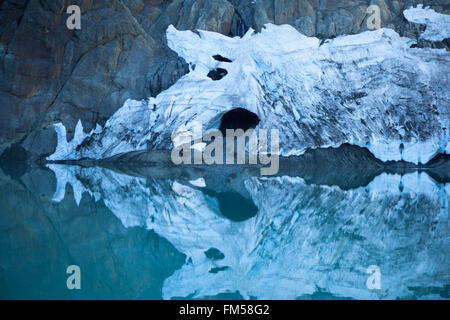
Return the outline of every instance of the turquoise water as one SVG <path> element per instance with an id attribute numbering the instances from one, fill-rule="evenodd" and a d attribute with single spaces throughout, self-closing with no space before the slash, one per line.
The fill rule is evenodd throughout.
<path id="1" fill-rule="evenodd" d="M 448 299 L 450 295 L 449 183 L 434 173 L 411 170 L 399 173 L 365 169 L 353 170 L 301 170 L 291 164 L 276 177 L 261 177 L 250 167 L 230 166 L 226 168 L 208 167 L 173 168 L 167 167 L 109 168 L 54 165 L 47 167 L 10 166 L 0 171 L 0 299 L 336 299 Z M 80 289 L 68 289 L 67 280 L 70 275 L 66 271 L 71 264 L 80 267 Z M 368 288 L 367 279 L 372 275 L 366 270 L 372 264 L 380 269 L 380 288 Z"/>

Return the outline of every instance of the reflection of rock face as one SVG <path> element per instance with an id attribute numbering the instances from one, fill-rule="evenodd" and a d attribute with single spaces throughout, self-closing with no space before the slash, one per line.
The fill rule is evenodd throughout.
<path id="1" fill-rule="evenodd" d="M 260 178 L 250 177 L 245 182 L 245 187 L 259 210 L 257 215 L 245 221 L 234 222 L 221 216 L 217 200 L 210 197 L 199 188 L 176 180 L 148 179 L 128 176 L 99 168 L 82 168 L 51 165 L 58 177 L 76 185 L 78 180 L 78 194 L 85 191 L 102 198 L 107 207 L 127 226 L 145 226 L 165 238 L 187 256 L 187 263 L 164 282 L 163 298 L 212 296 L 221 293 L 238 291 L 243 297 L 257 297 L 263 299 L 309 297 L 323 294 L 338 297 L 369 298 L 448 297 L 449 269 L 448 221 L 450 188 L 448 184 L 438 184 L 425 173 L 409 173 L 402 176 L 382 173 L 366 186 L 345 191 L 337 187 L 306 184 L 301 178 L 293 177 Z M 381 290 L 370 291 L 366 287 L 366 268 L 371 265 L 379 265 L 382 278 Z M 220 253 L 220 259 L 213 259 L 204 254 L 212 249 Z"/>
<path id="2" fill-rule="evenodd" d="M 169 243 L 154 233 L 143 229 L 132 228 L 126 229 L 111 213 L 102 201 L 96 202 L 90 198 L 84 198 L 77 206 L 70 195 L 59 203 L 50 202 L 55 186 L 54 177 L 46 170 L 34 170 L 25 174 L 20 182 L 7 179 L 0 173 L 0 272 L 0 299 L 7 299 L 147 299 L 161 299 L 161 290 L 164 280 L 183 264 L 185 257 Z M 81 267 L 81 290 L 68 290 L 66 286 L 67 277 L 66 268 L 73 263 Z"/>

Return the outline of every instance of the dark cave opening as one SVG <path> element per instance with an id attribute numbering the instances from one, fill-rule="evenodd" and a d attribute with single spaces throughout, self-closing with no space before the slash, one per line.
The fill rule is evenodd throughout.
<path id="1" fill-rule="evenodd" d="M 258 116 L 254 113 L 243 108 L 235 108 L 225 113 L 222 117 L 219 130 L 220 130 L 224 136 L 226 133 L 226 129 L 242 129 L 245 131 L 251 128 L 255 128 L 259 124 L 260 120 Z"/>
<path id="2" fill-rule="evenodd" d="M 217 69 L 210 70 L 207 75 L 210 78 L 215 81 L 222 79 L 222 78 L 228 74 L 227 70 L 226 70 L 222 68 L 215 68 Z"/>

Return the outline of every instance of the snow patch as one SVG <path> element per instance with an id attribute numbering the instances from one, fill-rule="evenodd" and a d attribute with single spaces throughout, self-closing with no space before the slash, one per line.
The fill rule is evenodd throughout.
<path id="1" fill-rule="evenodd" d="M 195 180 L 190 180 L 189 183 L 194 186 L 201 187 L 206 187 L 206 184 L 204 179 L 203 178 L 199 178 Z"/>
<path id="2" fill-rule="evenodd" d="M 411 22 L 421 24 L 426 26 L 426 30 L 419 36 L 423 39 L 436 42 L 442 41 L 445 39 L 450 38 L 450 16 L 448 15 L 435 12 L 434 10 L 428 7 L 423 8 L 423 5 L 418 5 L 416 8 L 412 7 L 403 11 L 403 13 L 406 19 Z"/>

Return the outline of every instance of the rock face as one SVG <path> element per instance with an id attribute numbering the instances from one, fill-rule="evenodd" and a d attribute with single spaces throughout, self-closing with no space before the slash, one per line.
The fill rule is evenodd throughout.
<path id="1" fill-rule="evenodd" d="M 97 123 L 102 124 L 130 97 L 141 98 L 156 94 L 169 86 L 188 70 L 187 65 L 164 45 L 164 31 L 170 23 L 187 29 L 204 28 L 228 34 L 234 11 L 232 6 L 225 1 L 172 1 L 76 1 L 69 4 L 79 4 L 82 12 L 81 29 L 72 31 L 66 27 L 68 1 L 6 1 L 2 3 L 1 19 L 2 25 L 0 56 L 1 61 L 0 78 L 0 102 L 2 106 L 2 116 L 0 120 L 0 150 L 11 143 L 19 142 L 28 150 L 38 155 L 50 154 L 56 143 L 54 131 L 50 124 L 60 120 L 70 128 L 67 136 L 72 137 L 77 122 L 80 118 L 86 131 L 90 131 Z"/>
<path id="2" fill-rule="evenodd" d="M 181 30 L 203 29 L 233 36 L 244 34 L 250 26 L 259 31 L 264 23 L 290 24 L 305 35 L 329 38 L 339 35 L 357 33 L 367 29 L 366 21 L 368 17 L 366 10 L 369 4 L 377 4 L 381 11 L 381 27 L 392 27 L 403 35 L 417 37 L 420 27 L 407 23 L 400 14 L 407 6 L 414 5 L 419 1 L 277 1 L 175 0 L 171 1 L 153 0 L 102 0 L 90 1 L 36 0 L 11 0 L 0 3 L 0 103 L 1 107 L 0 128 L 0 154 L 11 144 L 18 143 L 34 156 L 44 156 L 53 153 L 56 143 L 56 137 L 51 124 L 61 122 L 66 126 L 69 139 L 73 136 L 76 123 L 80 118 L 86 132 L 104 123 L 128 98 L 140 99 L 155 95 L 167 88 L 189 70 L 187 64 L 169 49 L 165 37 L 165 31 L 170 24 Z M 68 30 L 66 26 L 66 7 L 72 4 L 81 6 L 81 30 Z M 437 12 L 449 13 L 449 6 L 441 1 L 428 1 Z"/>

